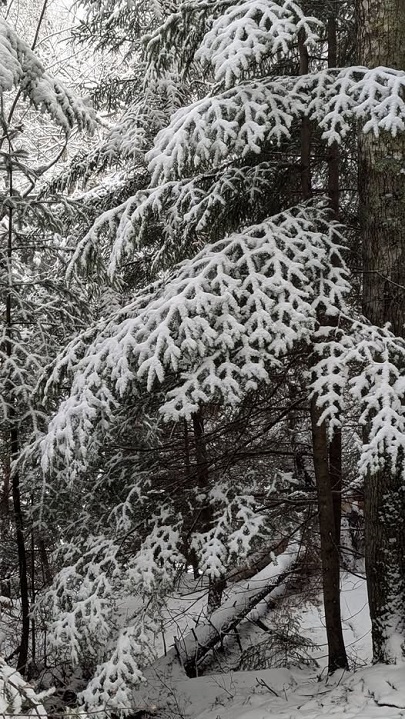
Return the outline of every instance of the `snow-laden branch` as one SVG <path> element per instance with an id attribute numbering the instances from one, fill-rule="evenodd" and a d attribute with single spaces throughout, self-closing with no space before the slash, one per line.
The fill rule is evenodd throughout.
<path id="1" fill-rule="evenodd" d="M 405 72 L 391 68 L 381 67 L 370 69 L 359 65 L 338 70 L 326 70 L 299 78 L 294 89 L 299 95 L 307 93 L 306 113 L 322 129 L 322 137 L 330 144 L 342 141 L 357 120 L 365 133 L 372 132 L 377 138 L 381 131 L 387 131 L 394 136 L 405 129 L 405 104 L 404 100 L 405 82 Z"/>
<path id="2" fill-rule="evenodd" d="M 47 639 L 49 647 L 53 649 L 63 648 L 64 658 L 76 665 L 81 656 L 94 657 L 109 637 L 111 630 L 111 618 L 115 608 L 112 589 L 120 582 L 120 566 L 117 560 L 118 547 L 113 541 L 103 537 L 94 538 L 90 537 L 85 544 L 79 557 L 73 550 L 69 553 L 69 547 L 64 548 L 66 566 L 55 576 L 52 587 L 49 588 L 43 599 L 51 618 Z"/>
<path id="3" fill-rule="evenodd" d="M 153 639 L 167 592 L 173 589 L 179 566 L 183 566 L 185 561 L 179 550 L 182 539 L 171 515 L 162 507 L 160 513 L 145 516 L 145 524 L 151 523 L 149 531 L 136 551 L 132 544 L 130 551 L 123 551 L 122 544 L 104 536 L 88 537 L 84 543 L 63 545 L 58 552 L 64 560 L 64 566 L 55 576 L 52 584 L 43 595 L 37 609 L 46 608 L 49 625 L 47 635 L 48 650 L 60 660 L 76 666 L 85 661 L 89 664 L 98 665 L 95 677 L 86 690 L 88 696 L 103 693 L 103 704 L 112 696 L 119 704 L 121 690 L 126 691 L 142 677 L 140 669 L 154 658 Z M 119 632 L 116 620 L 119 607 L 116 600 L 119 595 L 121 604 L 129 599 L 136 604 L 136 613 L 128 619 L 129 626 Z"/>
<path id="4" fill-rule="evenodd" d="M 271 143 L 276 144 L 290 138 L 293 119 L 308 116 L 320 127 L 324 139 L 329 143 L 341 141 L 358 121 L 365 132 L 372 132 L 377 136 L 382 131 L 390 132 L 394 136 L 405 128 L 405 107 L 404 102 L 405 72 L 382 67 L 372 69 L 356 66 L 340 70 L 329 69 L 297 78 L 286 77 L 240 84 L 223 93 L 198 101 L 178 111 L 172 118 L 169 126 L 157 135 L 154 148 L 147 154 L 153 184 L 197 171 L 203 166 L 215 167 L 227 158 L 244 157 L 250 153 L 259 153 Z"/>
<path id="5" fill-rule="evenodd" d="M 188 73 L 191 67 L 201 64 L 213 72 L 214 80 L 228 87 L 256 68 L 262 61 L 276 56 L 278 52 L 290 53 L 297 40 L 298 32 L 303 31 L 307 45 L 313 46 L 319 41 L 318 32 L 322 24 L 319 20 L 305 14 L 298 3 L 292 0 L 268 1 L 259 0 L 232 2 L 225 0 L 218 2 L 193 1 L 181 4 L 153 33 L 145 38 L 146 54 L 149 66 L 147 76 L 148 80 L 169 69 Z"/>
<path id="6" fill-rule="evenodd" d="M 275 171 L 272 163 L 262 162 L 255 166 L 227 167 L 215 173 L 208 173 L 176 181 L 170 181 L 156 187 L 141 190 L 119 205 L 100 214 L 90 229 L 78 244 L 70 264 L 71 272 L 78 264 L 84 269 L 101 256 L 104 236 L 111 236 L 113 243 L 107 265 L 108 276 L 113 279 L 125 259 L 133 258 L 134 251 L 156 242 L 158 232 L 159 246 L 155 255 L 155 266 L 163 262 L 166 267 L 173 257 L 181 259 L 190 254 L 190 250 L 199 240 L 216 239 L 215 235 L 222 236 L 228 224 L 232 231 L 237 218 L 253 215 L 268 201 L 268 194 Z"/>
<path id="7" fill-rule="evenodd" d="M 304 33 L 306 46 L 314 47 L 319 41 L 318 31 L 323 24 L 314 17 L 306 16 L 297 3 L 292 0 L 277 2 L 265 0 L 243 0 L 228 7 L 214 22 L 212 27 L 202 40 L 201 46 L 195 55 L 195 59 L 213 68 L 215 81 L 223 84 L 225 88 L 229 88 L 257 67 L 267 58 L 281 52 L 288 55 L 300 32 Z"/>
<path id="8" fill-rule="evenodd" d="M 97 666 L 94 676 L 90 681 L 84 691 L 79 695 L 79 699 L 90 711 L 95 709 L 95 713 L 100 717 L 110 717 L 111 713 L 125 715 L 129 714 L 132 703 L 133 688 L 139 685 L 143 680 L 143 673 L 139 666 L 137 659 L 144 649 L 146 637 L 140 636 L 135 627 L 131 626 L 120 630 L 118 638 L 114 642 L 114 649 L 109 659 Z"/>
<path id="9" fill-rule="evenodd" d="M 326 205 L 318 202 L 298 206 L 206 247 L 192 259 L 179 265 L 170 276 L 140 292 L 133 302 L 95 331 L 87 346 L 85 338 L 79 337 L 55 364 L 46 389 L 50 392 L 67 370 L 72 378 L 71 392 L 50 424 L 47 435 L 42 444 L 44 470 L 49 469 L 55 453 L 63 453 L 65 462 L 84 462 L 97 433 L 109 431 L 117 407 L 124 397 L 136 396 L 163 386 L 161 413 L 166 420 L 189 419 L 201 404 L 217 401 L 233 406 L 239 403 L 248 391 L 269 380 L 272 368 L 279 367 L 282 358 L 298 343 L 309 343 L 317 325 L 317 310 L 333 315 L 342 304 L 349 287 L 337 244 L 341 239 L 337 225 L 329 220 Z"/>
<path id="10" fill-rule="evenodd" d="M 389 465 L 399 471 L 402 477 L 405 478 L 404 454 L 405 450 L 405 381 L 404 377 L 405 357 L 405 343 L 401 338 L 397 338 L 388 331 L 373 327 L 364 327 L 360 325 L 355 329 L 353 347 L 348 351 L 346 360 L 348 364 L 353 363 L 362 366 L 362 370 L 350 379 L 351 394 L 355 400 L 359 402 L 362 410 L 360 424 L 367 428 L 367 442 L 363 444 L 359 467 L 362 474 L 373 473 Z"/>
<path id="11" fill-rule="evenodd" d="M 183 174 L 190 174 L 201 166 L 217 166 L 227 158 L 236 155 L 243 157 L 252 152 L 259 153 L 262 147 L 273 140 L 277 144 L 283 139 L 289 139 L 291 126 L 295 117 L 304 112 L 303 97 L 296 93 L 290 78 L 278 78 L 274 80 L 260 81 L 239 85 L 219 95 L 207 97 L 181 109 L 174 114 L 168 127 L 157 135 L 154 148 L 146 155 L 152 177 L 152 185 L 172 179 Z"/>
<path id="12" fill-rule="evenodd" d="M 49 113 L 53 120 L 67 132 L 76 124 L 81 129 L 94 130 L 95 120 L 94 112 L 79 98 L 72 93 L 59 82 L 48 75 L 33 51 L 29 47 L 4 20 L 0 18 L 0 94 L 11 90 L 15 87 L 20 87 L 23 94 L 38 110 Z"/>
<path id="13" fill-rule="evenodd" d="M 266 534 L 264 514 L 258 511 L 257 503 L 254 497 L 245 494 L 232 496 L 233 492 L 222 488 L 218 483 L 209 493 L 207 499 L 210 506 L 214 508 L 214 526 L 205 532 L 192 532 L 190 544 L 199 560 L 199 568 L 203 574 L 214 580 L 223 577 L 232 559 L 240 560 L 248 555 L 255 537 Z"/>
<path id="14" fill-rule="evenodd" d="M 380 328 L 342 316 L 342 326 L 338 328 L 323 328 L 315 347 L 319 358 L 314 367 L 315 379 L 312 384 L 312 391 L 317 395 L 317 403 L 322 411 L 320 421 L 327 421 L 331 431 L 341 425 L 341 419 L 347 398 L 354 399 L 360 408 L 360 425 L 367 428 L 367 441 L 362 445 L 359 468 L 361 474 L 374 473 L 389 465 L 405 476 L 403 458 L 405 450 L 405 383 L 403 375 L 405 364 L 405 341 L 396 337 L 386 328 Z"/>

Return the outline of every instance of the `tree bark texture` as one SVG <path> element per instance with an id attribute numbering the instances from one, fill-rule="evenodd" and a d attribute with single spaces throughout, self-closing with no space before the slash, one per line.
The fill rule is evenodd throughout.
<path id="1" fill-rule="evenodd" d="M 380 325 L 390 321 L 395 334 L 404 336 L 405 304 L 405 178 L 403 172 L 405 157 L 405 137 L 403 133 L 394 138 L 384 131 L 376 139 L 373 133 L 365 134 L 359 131 L 359 170 L 360 216 L 363 239 L 363 270 L 364 274 L 363 311 L 372 322 Z M 371 67 L 384 66 L 405 70 L 405 0 L 358 0 L 359 52 L 360 63 Z"/>
<path id="2" fill-rule="evenodd" d="M 321 554 L 323 593 L 324 599 L 325 621 L 327 631 L 328 653 L 328 671 L 331 673 L 339 668 L 347 668 L 347 660 L 341 624 L 340 595 L 340 560 L 339 547 L 336 543 L 335 513 L 328 454 L 328 441 L 325 423 L 319 424 L 320 411 L 316 405 L 316 398 L 311 399 L 311 414 L 314 460 L 314 466 L 317 490 Z"/>
<path id="3" fill-rule="evenodd" d="M 377 139 L 371 132 L 366 135 L 359 128 L 359 178 L 360 220 L 363 248 L 363 313 L 373 323 L 381 326 L 389 321 L 395 334 L 404 336 L 405 310 L 405 180 L 403 173 L 405 165 L 405 133 L 400 134 L 395 138 L 383 131 Z M 366 565 L 373 643 L 374 662 L 396 662 L 404 656 L 405 627 L 405 487 L 400 477 L 390 470 L 388 461 L 386 469 L 367 477 L 365 489 L 365 543 Z M 384 66 L 405 70 L 405 0 L 357 0 L 359 63 L 371 67 Z"/>

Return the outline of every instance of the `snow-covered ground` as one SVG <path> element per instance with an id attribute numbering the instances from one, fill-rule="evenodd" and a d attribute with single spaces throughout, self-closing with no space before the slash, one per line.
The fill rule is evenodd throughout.
<path id="1" fill-rule="evenodd" d="M 319 719 L 328 716 L 347 719 L 395 719 L 405 716 L 405 665 L 396 667 L 370 667 L 353 673 L 339 672 L 327 680 L 319 680 L 317 673 L 296 669 L 273 669 L 215 675 L 181 681 L 176 687 L 170 712 L 170 717 L 197 717 L 203 719 Z"/>
<path id="2" fill-rule="evenodd" d="M 287 610 L 298 612 L 302 635 L 312 641 L 310 653 L 319 666 L 309 667 L 272 668 L 246 671 L 232 671 L 211 674 L 191 679 L 161 675 L 155 679 L 156 684 L 164 685 L 164 695 L 170 699 L 163 712 L 157 695 L 153 695 L 151 684 L 137 696 L 138 706 L 153 705 L 158 709 L 158 715 L 178 719 L 320 719 L 327 716 L 346 719 L 395 719 L 405 716 L 405 664 L 393 667 L 370 666 L 371 650 L 370 620 L 368 610 L 365 580 L 346 572 L 342 577 L 342 610 L 345 640 L 351 664 L 351 670 L 347 672 L 338 671 L 331 678 L 326 675 L 326 642 L 322 604 L 318 599 L 302 607 L 298 601 Z M 184 599 L 173 599 L 169 610 L 182 632 L 186 630 Z M 261 641 L 260 628 L 246 623 L 239 633 L 243 643 Z M 196 619 L 203 610 L 203 597 L 197 593 L 188 599 Z M 170 638 L 176 633 L 169 620 L 166 626 L 166 643 L 170 647 Z M 271 613 L 263 620 L 271 626 Z"/>
<path id="3" fill-rule="evenodd" d="M 261 613 L 259 625 L 254 623 L 254 617 L 244 621 L 239 628 L 238 640 L 230 638 L 223 662 L 215 659 L 204 676 L 188 679 L 179 667 L 173 672 L 169 657 L 174 636 L 184 636 L 193 624 L 199 625 L 203 620 L 206 592 L 191 579 L 180 594 L 172 598 L 162 619 L 162 634 L 157 648 L 163 655 L 166 647 L 169 653 L 160 665 L 159 671 L 149 675 L 149 682 L 134 694 L 133 709 L 147 710 L 158 719 L 323 719 L 328 716 L 345 719 L 394 719 L 405 718 L 405 664 L 390 667 L 379 665 L 371 666 L 371 639 L 365 580 L 360 577 L 345 572 L 342 576 L 342 590 L 341 599 L 345 641 L 351 664 L 350 671 L 339 671 L 329 678 L 326 672 L 327 653 L 322 603 L 316 587 L 310 594 L 310 599 L 303 603 L 302 596 L 281 597 L 279 607 L 265 614 Z M 284 615 L 294 617 L 294 632 L 299 626 L 299 633 L 304 640 L 305 651 L 312 661 L 307 667 L 301 664 L 239 671 L 238 662 L 241 646 L 245 651 L 272 636 L 272 630 Z M 135 608 L 122 606 L 123 615 Z"/>

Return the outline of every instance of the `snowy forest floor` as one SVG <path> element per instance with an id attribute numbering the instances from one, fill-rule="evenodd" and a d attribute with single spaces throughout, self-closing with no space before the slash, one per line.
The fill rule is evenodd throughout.
<path id="1" fill-rule="evenodd" d="M 176 696 L 173 700 L 173 704 L 166 716 L 175 717 L 197 717 L 201 719 L 284 719 L 317 719 L 328 715 L 348 719 L 394 719 L 405 716 L 405 666 L 396 667 L 376 666 L 352 672 L 336 672 L 332 678 L 321 680 L 316 672 L 297 669 L 273 669 L 213 675 L 182 681 L 174 688 Z"/>
<path id="2" fill-rule="evenodd" d="M 304 653 L 315 663 L 304 668 L 296 666 L 241 671 L 228 669 L 232 664 L 232 656 L 240 652 L 240 647 L 254 649 L 259 647 L 266 633 L 252 621 L 245 622 L 240 628 L 238 640 L 233 648 L 228 645 L 221 666 L 221 657 L 217 656 L 204 676 L 190 679 L 181 676 L 168 678 L 162 673 L 136 694 L 137 707 L 156 707 L 157 716 L 172 719 L 262 719 L 269 717 L 276 719 L 317 719 L 328 715 L 348 719 L 394 719 L 405 716 L 405 666 L 370 666 L 371 652 L 371 639 L 365 580 L 345 572 L 342 576 L 342 609 L 345 639 L 352 670 L 345 672 L 340 671 L 328 678 L 326 672 L 326 640 L 321 601 L 316 598 L 303 606 L 299 600 L 281 600 L 278 618 L 289 615 L 293 627 L 299 626 L 299 635 L 307 645 Z M 186 629 L 187 619 L 184 605 L 177 598 L 169 609 L 171 619 L 166 629 L 165 643 L 171 645 L 170 624 L 174 629 L 173 634 Z M 195 620 L 202 609 L 198 594 L 187 598 Z M 270 611 L 267 616 L 261 615 L 262 625 L 271 627 L 273 620 Z M 165 695 L 165 708 L 159 699 Z"/>

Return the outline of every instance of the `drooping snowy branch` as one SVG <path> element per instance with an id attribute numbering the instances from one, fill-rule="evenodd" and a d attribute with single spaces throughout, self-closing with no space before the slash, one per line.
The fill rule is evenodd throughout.
<path id="1" fill-rule="evenodd" d="M 264 515 L 257 511 L 257 503 L 253 497 L 245 494 L 232 496 L 232 491 L 228 491 L 218 485 L 212 489 L 205 499 L 213 509 L 215 519 L 213 527 L 205 532 L 194 532 L 192 538 L 192 546 L 198 558 L 201 571 L 212 579 L 216 579 L 224 575 L 229 564 L 230 559 L 239 561 L 245 558 L 251 548 L 254 538 L 263 533 Z"/>
<path id="2" fill-rule="evenodd" d="M 179 110 L 172 118 L 169 126 L 158 134 L 154 147 L 147 155 L 153 184 L 197 171 L 202 166 L 216 167 L 227 158 L 244 157 L 250 153 L 259 153 L 271 143 L 277 144 L 290 137 L 293 120 L 307 115 L 321 128 L 323 138 L 329 143 L 342 141 L 355 122 L 360 122 L 364 132 L 373 132 L 376 136 L 383 130 L 395 135 L 404 128 L 405 108 L 403 97 L 405 82 L 405 72 L 386 68 L 369 69 L 355 66 L 339 70 L 330 69 L 297 78 L 286 77 L 240 84 L 221 94 L 205 98 Z"/>
<path id="3" fill-rule="evenodd" d="M 367 439 L 362 446 L 359 468 L 361 474 L 374 473 L 389 465 L 404 476 L 403 457 L 405 450 L 405 383 L 403 377 L 403 368 L 405 364 L 405 344 L 403 340 L 394 336 L 388 328 L 379 328 L 343 315 L 341 328 L 322 328 L 315 346 L 319 358 L 314 367 L 315 378 L 312 384 L 312 391 L 317 395 L 317 402 L 322 411 L 321 420 L 327 420 L 331 434 L 334 428 L 341 426 L 343 412 L 348 398 L 354 399 L 361 412 L 359 424 L 367 429 Z"/>
<path id="4" fill-rule="evenodd" d="M 322 137 L 330 144 L 335 141 L 340 143 L 348 133 L 354 122 L 359 121 L 364 133 L 371 132 L 377 137 L 381 131 L 388 131 L 394 136 L 405 128 L 405 105 L 404 100 L 405 72 L 391 68 L 381 67 L 370 69 L 358 66 L 336 70 L 326 70 L 299 78 L 295 86 L 295 91 L 299 94 L 308 92 L 307 113 L 314 122 L 318 123 L 322 131 Z"/>
<path id="5" fill-rule="evenodd" d="M 72 378 L 71 393 L 52 422 L 43 443 L 43 467 L 48 470 L 55 451 L 63 453 L 65 462 L 83 462 L 98 430 L 102 432 L 112 423 L 117 404 L 125 397 L 151 391 L 161 385 L 164 391 L 161 412 L 166 420 L 189 418 L 201 403 L 217 400 L 232 405 L 239 403 L 247 391 L 256 388 L 261 381 L 268 381 L 270 368 L 279 366 L 281 359 L 299 342 L 308 344 L 316 327 L 318 310 L 330 314 L 335 314 L 349 288 L 342 259 L 333 267 L 332 256 L 340 257 L 337 244 L 342 239 L 335 224 L 329 222 L 327 208 L 321 203 L 309 203 L 292 209 L 206 247 L 191 260 L 180 264 L 169 277 L 151 286 L 111 320 L 86 335 L 79 338 L 56 363 L 48 383 L 48 391 L 58 383 L 62 374 L 68 372 Z"/>
<path id="6" fill-rule="evenodd" d="M 85 661 L 88 666 L 94 665 L 95 673 L 79 699 L 87 706 L 101 711 L 123 710 L 131 706 L 131 692 L 143 679 L 142 669 L 154 659 L 154 637 L 160 626 L 159 622 L 167 591 L 173 589 L 179 566 L 185 562 L 179 550 L 180 536 L 170 511 L 162 507 L 161 512 L 144 518 L 149 529 L 135 554 L 132 541 L 129 548 L 104 536 L 90 537 L 79 547 L 72 544 L 59 548 L 65 565 L 55 577 L 52 585 L 43 596 L 42 605 L 51 616 L 47 639 L 49 651 L 55 656 L 76 666 Z M 121 605 L 129 600 L 132 607 L 123 628 L 117 620 L 120 608 L 117 602 L 118 595 Z"/>
<path id="7" fill-rule="evenodd" d="M 283 139 L 289 139 L 292 120 L 305 110 L 301 97 L 295 92 L 290 78 L 279 79 L 241 84 L 217 96 L 205 98 L 179 110 L 172 118 L 169 126 L 158 134 L 154 147 L 146 156 L 152 177 L 152 185 L 185 174 L 191 174 L 202 166 L 216 167 L 227 158 L 237 156 L 243 157 L 252 152 L 259 153 L 262 147 L 273 140 L 276 144 Z"/>
<path id="8" fill-rule="evenodd" d="M 155 247 L 159 238 L 158 246 L 154 251 L 154 266 L 165 265 L 188 256 L 199 247 L 202 242 L 224 235 L 224 229 L 234 230 L 236 225 L 247 216 L 253 217 L 268 208 L 269 203 L 268 192 L 277 171 L 271 163 L 263 162 L 253 166 L 227 167 L 215 173 L 208 173 L 177 181 L 171 181 L 155 187 L 139 191 L 119 205 L 100 214 L 89 231 L 78 244 L 71 261 L 71 269 L 78 265 L 84 268 L 100 256 L 104 236 L 111 237 L 113 242 L 107 263 L 108 277 L 114 278 L 122 263 L 143 247 Z"/>
<path id="9" fill-rule="evenodd" d="M 3 19 L 0 19 L 0 94 L 9 91 L 16 87 L 20 87 L 23 93 L 38 110 L 49 113 L 53 120 L 67 132 L 76 124 L 81 129 L 94 129 L 95 118 L 91 108 L 62 85 L 47 74 L 42 65 L 30 48 Z"/>
<path id="10" fill-rule="evenodd" d="M 109 637 L 111 630 L 111 619 L 114 608 L 112 587 L 120 578 L 120 567 L 116 557 L 119 547 L 109 539 L 90 537 L 82 550 L 81 556 L 77 557 L 77 552 L 73 546 L 69 554 L 69 547 L 64 548 L 66 566 L 56 575 L 53 585 L 45 596 L 46 607 L 52 619 L 49 628 L 47 640 L 51 649 L 61 648 L 65 659 L 77 665 L 81 656 L 93 657 L 98 655 Z"/>
<path id="11" fill-rule="evenodd" d="M 205 65 L 213 66 L 214 80 L 229 88 L 255 69 L 267 58 L 281 52 L 288 55 L 297 39 L 299 32 L 303 31 L 306 45 L 313 48 L 319 41 L 318 31 L 322 23 L 314 17 L 307 17 L 297 3 L 292 0 L 281 2 L 259 0 L 249 1 L 244 0 L 230 6 L 215 20 L 211 29 L 204 37 L 200 48 L 194 57 Z"/>
<path id="12" fill-rule="evenodd" d="M 232 2 L 225 0 L 219 2 L 195 1 L 181 3 L 176 12 L 171 14 L 151 35 L 145 38 L 146 53 L 149 65 L 148 77 L 154 77 L 169 69 L 187 74 L 196 63 L 212 68 L 214 80 L 229 87 L 262 62 L 280 52 L 290 53 L 300 31 L 304 32 L 307 45 L 313 46 L 319 41 L 318 32 L 322 23 L 314 17 L 305 15 L 298 2 L 291 0 L 264 2 L 260 0 Z"/>
<path id="13" fill-rule="evenodd" d="M 133 690 L 144 680 L 143 672 L 140 667 L 140 658 L 145 659 L 150 638 L 140 630 L 132 625 L 120 630 L 118 637 L 114 643 L 114 649 L 108 659 L 97 666 L 94 675 L 83 692 L 79 696 L 79 701 L 83 703 L 85 707 L 96 713 L 101 717 L 108 717 L 113 713 L 118 713 L 122 716 L 131 713 L 131 706 Z"/>
<path id="14" fill-rule="evenodd" d="M 348 352 L 347 363 L 354 362 L 363 369 L 350 380 L 351 392 L 352 397 L 359 402 L 362 412 L 359 423 L 367 428 L 367 441 L 363 444 L 359 467 L 362 474 L 373 473 L 389 465 L 405 477 L 404 461 L 405 443 L 405 382 L 403 372 L 405 364 L 405 342 L 400 338 L 396 338 L 389 330 L 372 327 L 363 328 L 360 324 L 354 333 L 354 347 Z"/>
<path id="15" fill-rule="evenodd" d="M 312 391 L 317 398 L 317 405 L 322 411 L 319 422 L 326 422 L 331 436 L 336 428 L 340 428 L 342 413 L 345 407 L 346 399 L 345 393 L 350 375 L 350 368 L 347 362 L 347 349 L 353 347 L 353 341 L 350 333 L 346 333 L 341 327 L 323 326 L 316 334 L 316 341 L 314 345 L 315 360 L 313 370 Z"/>

